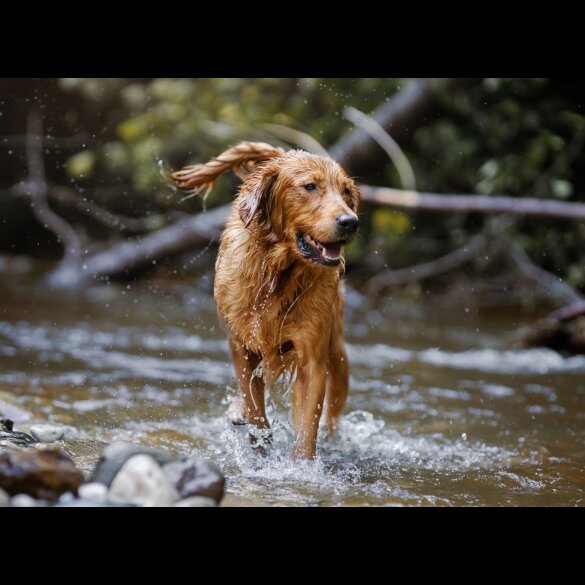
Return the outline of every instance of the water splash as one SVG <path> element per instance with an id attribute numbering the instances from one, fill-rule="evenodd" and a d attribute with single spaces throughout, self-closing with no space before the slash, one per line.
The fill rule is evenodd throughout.
<path id="1" fill-rule="evenodd" d="M 350 332 L 362 323 L 367 333 L 350 334 L 351 390 L 348 412 L 341 420 L 339 436 L 327 442 L 321 432 L 317 461 L 293 463 L 289 457 L 295 439 L 290 418 L 291 378 L 267 392 L 267 414 L 272 426 L 273 444 L 266 458 L 257 456 L 249 444 L 249 428 L 235 429 L 227 425 L 225 411 L 234 380 L 227 344 L 216 324 L 213 302 L 188 286 L 177 287 L 171 295 L 112 286 L 90 294 L 84 304 L 54 302 L 50 322 L 35 296 L 24 314 L 22 297 L 6 305 L 0 325 L 0 410 L 25 425 L 39 419 L 79 428 L 83 433 L 67 445 L 86 470 L 91 468 L 106 442 L 124 440 L 201 455 L 220 464 L 227 475 L 229 493 L 274 504 L 297 505 L 429 505 L 526 503 L 575 503 L 585 482 L 579 458 L 585 444 L 583 429 L 585 388 L 577 375 L 585 371 L 585 357 L 566 358 L 548 350 L 508 349 L 470 331 L 455 344 L 450 335 L 462 328 L 459 322 L 443 335 L 440 328 L 406 327 L 405 320 L 393 330 L 394 320 L 379 311 L 375 318 L 387 328 L 389 339 L 380 341 L 358 307 L 350 318 Z M 419 329 L 432 332 L 420 337 Z"/>

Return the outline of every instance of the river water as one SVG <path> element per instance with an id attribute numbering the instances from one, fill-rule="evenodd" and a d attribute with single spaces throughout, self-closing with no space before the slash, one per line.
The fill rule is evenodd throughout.
<path id="1" fill-rule="evenodd" d="M 288 388 L 275 388 L 269 398 L 269 414 L 274 426 L 274 445 L 267 459 L 251 454 L 245 431 L 228 427 L 224 413 L 236 393 L 225 337 L 217 324 L 213 299 L 191 283 L 151 282 L 138 285 L 112 284 L 74 294 L 3 285 L 0 294 L 0 414 L 13 418 L 19 431 L 36 421 L 54 421 L 68 426 L 66 446 L 84 470 L 90 472 L 105 445 L 117 441 L 135 442 L 203 456 L 217 463 L 228 477 L 226 505 L 298 505 L 302 506 L 375 505 L 457 506 L 530 505 L 585 506 L 585 357 L 565 357 L 546 349 L 521 349 L 513 332 L 526 321 L 511 311 L 478 312 L 464 303 L 402 303 L 388 299 L 373 307 L 355 291 L 348 291 L 347 337 L 351 364 L 351 395 L 338 437 L 331 443 L 321 442 L 318 461 L 294 463 L 288 458 L 293 440 L 287 407 Z"/>

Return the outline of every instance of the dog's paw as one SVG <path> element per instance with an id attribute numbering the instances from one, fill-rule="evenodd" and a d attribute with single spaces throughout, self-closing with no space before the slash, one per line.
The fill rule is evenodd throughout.
<path id="1" fill-rule="evenodd" d="M 269 428 L 261 428 L 250 426 L 249 431 L 249 439 L 253 452 L 263 457 L 267 457 L 269 453 L 272 444 L 273 438 L 272 430 Z"/>
<path id="2" fill-rule="evenodd" d="M 237 397 L 237 398 L 233 400 L 228 409 L 227 415 L 229 423 L 234 426 L 244 426 L 248 424 L 246 418 L 245 414 L 244 403 L 241 397 Z"/>

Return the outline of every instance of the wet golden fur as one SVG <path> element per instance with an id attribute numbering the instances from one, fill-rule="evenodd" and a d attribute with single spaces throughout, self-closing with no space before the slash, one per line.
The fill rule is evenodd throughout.
<path id="1" fill-rule="evenodd" d="M 232 423 L 247 423 L 263 429 L 269 428 L 264 405 L 264 385 L 270 386 L 284 371 L 297 372 L 292 396 L 294 425 L 297 437 L 293 451 L 294 458 L 315 458 L 319 421 L 326 401 L 328 433 L 334 433 L 348 394 L 348 363 L 343 340 L 343 295 L 341 284 L 344 262 L 342 256 L 338 268 L 316 264 L 302 254 L 297 243 L 299 233 L 306 233 L 319 242 L 336 242 L 337 236 L 335 218 L 343 215 L 356 217 L 361 197 L 357 187 L 338 164 L 329 158 L 295 150 L 287 152 L 262 143 L 242 143 L 206 164 L 187 168 L 172 175 L 177 186 L 199 193 L 212 187 L 219 174 L 231 168 L 243 177 L 243 181 L 222 237 L 216 268 L 215 295 L 220 321 L 228 336 L 233 360 L 242 395 L 230 408 Z M 307 192 L 307 184 L 316 186 L 315 190 Z"/>

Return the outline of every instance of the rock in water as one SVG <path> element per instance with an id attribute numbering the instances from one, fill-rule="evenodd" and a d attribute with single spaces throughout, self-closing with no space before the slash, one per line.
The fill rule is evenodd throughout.
<path id="1" fill-rule="evenodd" d="M 88 500 L 95 502 L 105 502 L 107 498 L 108 493 L 108 489 L 105 485 L 101 483 L 94 482 L 82 485 L 79 489 L 79 496 L 81 499 Z"/>
<path id="2" fill-rule="evenodd" d="M 106 502 L 98 502 L 93 500 L 79 499 L 74 499 L 73 501 L 66 503 L 62 504 L 58 504 L 53 507 L 60 508 L 118 508 L 137 507 L 137 505 L 126 502 L 122 503 Z"/>
<path id="3" fill-rule="evenodd" d="M 46 450 L 10 450 L 0 453 L 0 487 L 11 495 L 26 494 L 38 499 L 54 501 L 58 499 L 60 495 L 68 491 L 75 493 L 84 478 L 69 456 L 58 450 L 48 449 Z"/>
<path id="4" fill-rule="evenodd" d="M 179 493 L 182 499 L 198 496 L 210 498 L 219 503 L 223 497 L 225 484 L 225 480 L 220 470 L 214 465 L 204 460 L 197 457 L 193 457 L 179 461 L 174 461 L 163 466 L 163 469 L 166 475 Z"/>
<path id="5" fill-rule="evenodd" d="M 9 446 L 13 445 L 17 447 L 27 448 L 33 446 L 39 442 L 31 436 L 25 433 L 17 432 L 4 432 L 0 431 L 0 441 L 3 446 Z"/>
<path id="6" fill-rule="evenodd" d="M 98 464 L 90 482 L 96 482 L 113 487 L 113 482 L 120 474 L 123 467 L 133 458 L 139 455 L 145 455 L 151 458 L 163 468 L 164 473 L 177 493 L 176 500 L 185 499 L 195 496 L 208 497 L 219 503 L 223 497 L 225 480 L 219 468 L 197 457 L 183 458 L 174 453 L 136 445 L 122 444 L 116 444 L 106 448 L 102 458 Z"/>
<path id="7" fill-rule="evenodd" d="M 170 462 L 176 459 L 176 455 L 168 452 L 141 446 L 122 443 L 118 443 L 107 447 L 92 476 L 91 481 L 101 483 L 109 487 L 120 470 L 129 459 L 137 455 L 148 455 L 157 462 L 162 465 Z"/>
<path id="8" fill-rule="evenodd" d="M 4 417 L 0 417 L 0 431 L 12 432 L 13 431 L 14 423 L 13 421 L 9 419 Z"/>
<path id="9" fill-rule="evenodd" d="M 33 437 L 42 443 L 53 443 L 57 441 L 62 439 L 64 434 L 64 430 L 62 427 L 48 424 L 39 424 L 31 427 L 30 432 Z"/>
<path id="10" fill-rule="evenodd" d="M 25 433 L 15 432 L 14 429 L 14 422 L 10 419 L 4 417 L 0 417 L 0 445 L 14 445 L 25 448 L 38 443 L 37 439 Z"/>
<path id="11" fill-rule="evenodd" d="M 147 507 L 164 507 L 171 506 L 179 499 L 179 495 L 157 462 L 150 455 L 138 454 L 127 460 L 113 480 L 109 493 L 109 497 L 113 501 L 132 502 Z"/>
<path id="12" fill-rule="evenodd" d="M 217 502 L 211 498 L 203 497 L 197 497 L 193 497 L 181 500 L 179 502 L 175 503 L 173 507 L 217 507 Z"/>
<path id="13" fill-rule="evenodd" d="M 24 494 L 20 494 L 15 496 L 11 500 L 11 506 L 19 508 L 28 508 L 43 507 L 47 503 L 38 502 L 32 497 L 28 495 Z"/>

